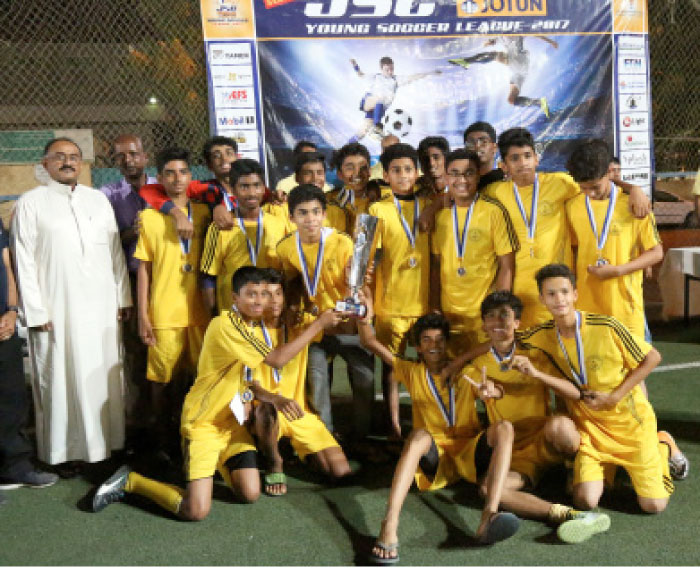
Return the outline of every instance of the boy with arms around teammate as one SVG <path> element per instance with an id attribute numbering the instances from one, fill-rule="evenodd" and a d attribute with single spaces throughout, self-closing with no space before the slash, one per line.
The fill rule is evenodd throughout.
<path id="1" fill-rule="evenodd" d="M 512 514 L 498 512 L 500 498 L 509 468 L 513 436 L 512 425 L 506 421 L 491 425 L 486 431 L 482 431 L 477 416 L 471 386 L 464 380 L 448 381 L 443 372 L 447 362 L 446 344 L 449 337 L 449 324 L 442 315 L 428 314 L 418 318 L 413 328 L 420 362 L 412 362 L 398 358 L 390 349 L 379 341 L 371 326 L 372 308 L 371 298 L 366 296 L 368 315 L 358 323 L 362 343 L 393 370 L 393 381 L 404 383 L 410 394 L 412 403 L 413 430 L 406 440 L 394 474 L 386 512 L 381 529 L 371 553 L 371 560 L 382 565 L 398 563 L 398 527 L 400 510 L 414 480 L 419 490 L 438 490 L 462 478 L 474 484 L 479 484 L 487 497 L 476 536 L 479 543 L 490 544 L 508 538 L 518 530 L 519 519 Z"/>
<path id="2" fill-rule="evenodd" d="M 279 438 L 288 437 L 298 456 L 321 472 L 334 479 L 339 479 L 349 475 L 351 470 L 343 451 L 321 420 L 307 405 L 305 389 L 309 347 L 305 347 L 281 369 L 275 369 L 265 365 L 253 371 L 251 389 L 255 397 L 255 406 L 253 428 L 259 450 L 269 462 L 270 468 L 264 479 L 266 494 L 279 495 L 286 493 L 286 477 L 283 471 L 283 464 L 278 445 Z M 273 269 L 265 270 L 267 302 L 260 328 L 256 330 L 269 347 L 273 348 L 287 342 L 302 332 L 310 320 L 298 324 L 297 314 L 285 308 L 286 302 L 282 274 Z"/>
<path id="3" fill-rule="evenodd" d="M 476 393 L 484 402 L 490 425 L 504 420 L 513 424 L 514 438 L 510 470 L 501 498 L 501 507 L 523 517 L 542 520 L 558 525 L 558 535 L 564 542 L 577 543 L 607 529 L 611 523 L 607 515 L 579 512 L 568 506 L 548 502 L 528 492 L 536 487 L 543 473 L 551 467 L 575 456 L 580 442 L 580 436 L 573 421 L 569 417 L 550 414 L 549 388 L 540 381 L 520 372 L 513 364 L 517 356 L 531 354 L 518 344 L 515 336 L 523 306 L 518 298 L 508 291 L 497 291 L 488 295 L 481 304 L 483 327 L 490 343 L 489 351 L 474 358 L 464 370 L 466 377 L 481 378 L 481 382 L 474 385 Z"/>
<path id="4" fill-rule="evenodd" d="M 644 305 L 642 289 L 643 270 L 661 261 L 663 257 L 663 250 L 652 213 L 642 219 L 636 219 L 629 211 L 629 198 L 609 178 L 610 151 L 606 143 L 600 139 L 581 144 L 572 154 L 566 167 L 583 192 L 566 203 L 566 212 L 575 253 L 575 271 L 579 286 L 578 307 L 583 310 L 597 312 L 615 317 L 639 338 L 644 338 Z"/>
<path id="5" fill-rule="evenodd" d="M 169 418 L 179 405 L 174 397 L 173 386 L 168 387 L 179 363 L 183 362 L 187 370 L 195 371 L 209 317 L 198 287 L 198 271 L 205 229 L 210 219 L 207 205 L 192 203 L 187 196 L 187 188 L 191 180 L 188 150 L 173 147 L 162 150 L 157 156 L 158 181 L 162 184 L 168 196 L 195 228 L 191 239 L 181 239 L 166 214 L 148 208 L 141 212 L 141 227 L 134 257 L 139 260 L 138 279 L 139 335 L 148 348 L 146 377 L 150 382 L 156 434 L 162 451 L 167 453 Z"/>
<path id="6" fill-rule="evenodd" d="M 502 203 L 510 215 L 520 243 L 520 251 L 515 255 L 516 271 L 512 291 L 522 300 L 524 307 L 521 323 L 524 328 L 548 320 L 550 315 L 541 304 L 531 284 L 536 270 L 550 263 L 571 263 L 571 249 L 564 202 L 580 193 L 579 187 L 569 175 L 562 172 L 549 173 L 537 172 L 538 161 L 533 136 L 524 128 L 512 128 L 499 135 L 498 144 L 504 171 L 511 179 L 492 184 L 487 187 L 486 194 Z M 643 217 L 649 212 L 649 201 L 640 188 L 625 184 L 630 193 L 629 205 L 636 215 Z"/>
<path id="7" fill-rule="evenodd" d="M 556 366 L 565 379 L 545 374 L 534 367 L 526 356 L 515 356 L 513 366 L 523 373 L 540 380 L 565 399 L 568 410 L 582 438 L 574 465 L 574 506 L 586 510 L 596 507 L 603 492 L 606 469 L 622 466 L 630 476 L 641 509 L 648 513 L 658 513 L 664 510 L 674 489 L 669 470 L 670 447 L 675 445 L 670 437 L 662 442 L 658 439 L 655 413 L 639 385 L 660 362 L 661 356 L 653 347 L 633 335 L 616 318 L 576 310 L 577 293 L 575 276 L 566 265 L 548 265 L 537 271 L 536 278 L 540 297 L 554 319 L 524 332 L 521 338 L 523 346 L 543 352 Z"/>
<path id="8" fill-rule="evenodd" d="M 110 504 L 122 499 L 126 493 L 135 493 L 147 498 L 184 520 L 199 521 L 207 516 L 211 507 L 214 473 L 218 470 L 237 498 L 245 502 L 254 502 L 260 495 L 260 480 L 253 445 L 246 445 L 234 440 L 233 434 L 245 428 L 238 421 L 233 409 L 244 409 L 252 394 L 246 390 L 245 368 L 256 369 L 264 363 L 276 369 L 284 368 L 322 329 L 336 325 L 345 314 L 326 311 L 298 336 L 288 343 L 271 348 L 255 334 L 254 324 L 262 319 L 267 300 L 266 275 L 256 267 L 242 267 L 233 276 L 233 305 L 231 311 L 225 311 L 213 319 L 206 333 L 196 381 L 187 395 L 183 409 L 181 429 L 185 459 L 185 472 L 188 483 L 185 490 L 144 477 L 124 466 L 98 488 L 93 501 L 93 511 L 98 512 Z"/>
<path id="9" fill-rule="evenodd" d="M 287 282 L 298 277 L 303 281 L 307 305 L 312 315 L 316 316 L 322 311 L 335 307 L 336 302 L 347 298 L 346 268 L 352 256 L 353 242 L 347 235 L 323 226 L 326 209 L 326 196 L 318 187 L 309 184 L 299 186 L 290 192 L 288 202 L 291 219 L 298 229 L 278 243 L 277 251 Z M 374 358 L 359 344 L 354 321 L 346 321 L 336 329 L 326 331 L 323 338 L 310 346 L 307 380 L 310 402 L 329 430 L 334 431 L 330 400 L 330 386 L 327 357 L 339 355 L 345 360 L 353 393 L 353 436 L 358 442 L 369 433 L 371 421 L 371 410 L 374 398 Z"/>
<path id="10" fill-rule="evenodd" d="M 511 290 L 515 266 L 514 259 L 519 246 L 516 234 L 507 211 L 499 202 L 478 192 L 479 164 L 477 154 L 461 149 L 449 154 L 445 160 L 445 166 L 452 206 L 441 210 L 436 217 L 435 230 L 432 239 L 430 292 L 432 308 L 439 310 L 446 316 L 451 326 L 449 351 L 453 356 L 461 353 L 483 340 L 479 310 L 480 304 L 490 289 L 501 290 Z"/>
<path id="11" fill-rule="evenodd" d="M 236 226 L 229 230 L 221 230 L 214 222 L 208 227 L 201 265 L 203 275 L 202 289 L 209 310 L 215 313 L 229 307 L 231 295 L 231 279 L 236 270 L 242 266 L 250 266 L 279 268 L 280 264 L 277 258 L 276 246 L 286 233 L 286 222 L 279 217 L 264 212 L 261 205 L 265 189 L 263 178 L 263 169 L 257 161 L 243 158 L 233 163 L 230 168 L 229 179 L 232 193 L 237 205 L 233 212 Z"/>

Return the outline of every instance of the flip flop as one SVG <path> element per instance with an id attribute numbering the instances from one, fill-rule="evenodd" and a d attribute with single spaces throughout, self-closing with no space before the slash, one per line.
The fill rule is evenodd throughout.
<path id="1" fill-rule="evenodd" d="M 377 547 L 382 550 L 382 552 L 386 554 L 395 551 L 396 553 L 396 557 L 380 557 L 372 551 L 370 554 L 370 560 L 377 565 L 384 565 L 384 566 L 397 564 L 400 558 L 398 552 L 399 543 L 397 542 L 390 544 L 386 544 L 381 541 L 377 540 L 372 548 Z"/>
<path id="2" fill-rule="evenodd" d="M 264 491 L 268 496 L 275 497 L 279 497 L 285 495 L 287 492 L 286 488 L 287 482 L 287 478 L 284 472 L 271 472 L 264 475 Z M 284 483 L 285 487 L 285 491 L 279 494 L 269 492 L 269 488 L 274 485 L 279 485 Z"/>
<path id="3" fill-rule="evenodd" d="M 508 538 L 515 534 L 519 528 L 520 522 L 519 518 L 513 514 L 508 512 L 501 512 L 493 515 L 490 519 L 485 532 L 479 539 L 480 544 L 490 545 Z"/>

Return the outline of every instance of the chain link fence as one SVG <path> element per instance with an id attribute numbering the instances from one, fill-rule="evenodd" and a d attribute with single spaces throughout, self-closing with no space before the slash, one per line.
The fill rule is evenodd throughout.
<path id="1" fill-rule="evenodd" d="M 0 44 L 3 74 L 0 83 L 0 131 L 49 129 L 88 128 L 94 130 L 95 168 L 111 167 L 110 143 L 118 134 L 130 132 L 140 135 L 147 150 L 152 151 L 174 143 L 192 149 L 197 156 L 208 134 L 206 73 L 199 3 L 195 0 L 143 0 L 128 3 L 87 0 L 5 0 L 0 18 Z"/>

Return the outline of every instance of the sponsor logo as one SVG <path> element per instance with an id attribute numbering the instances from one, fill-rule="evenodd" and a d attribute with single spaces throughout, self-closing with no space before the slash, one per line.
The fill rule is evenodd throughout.
<path id="1" fill-rule="evenodd" d="M 626 182 L 643 186 L 650 184 L 651 180 L 651 173 L 649 169 L 637 169 L 621 170 L 621 176 L 623 181 Z"/>
<path id="2" fill-rule="evenodd" d="M 229 67 L 215 67 L 211 69 L 212 79 L 212 84 L 217 87 L 234 86 L 253 86 L 253 72 L 246 67 L 241 67 L 244 71 L 237 69 L 233 70 Z"/>
<path id="3" fill-rule="evenodd" d="M 640 54 L 644 52 L 645 47 L 644 36 L 624 35 L 619 35 L 618 38 L 618 47 L 620 51 L 630 51 L 639 52 Z"/>
<path id="4" fill-rule="evenodd" d="M 620 73 L 646 73 L 646 63 L 645 59 L 641 57 L 627 56 L 620 58 Z"/>
<path id="5" fill-rule="evenodd" d="M 620 120 L 620 128 L 624 131 L 630 130 L 631 131 L 643 131 L 648 130 L 649 124 L 648 114 L 644 113 L 626 113 L 621 115 Z"/>
<path id="6" fill-rule="evenodd" d="M 639 95 L 635 94 L 629 95 L 621 95 L 620 100 L 620 107 L 623 112 L 636 111 L 646 112 L 648 109 L 648 101 L 646 96 Z"/>
<path id="7" fill-rule="evenodd" d="M 649 132 L 629 132 L 620 136 L 620 147 L 622 151 L 628 150 L 645 149 L 649 149 L 650 147 Z"/>
<path id="8" fill-rule="evenodd" d="M 217 113 L 217 127 L 239 127 L 244 126 L 250 128 L 254 128 L 256 125 L 256 117 L 252 114 L 244 114 L 236 113 L 238 114 L 226 113 Z"/>
<path id="9" fill-rule="evenodd" d="M 622 168 L 635 168 L 648 167 L 651 163 L 649 150 L 642 150 L 640 151 L 624 151 L 620 153 L 620 159 Z"/>
<path id="10" fill-rule="evenodd" d="M 225 0 L 220 0 L 218 5 L 216 11 L 217 16 L 224 17 L 235 17 L 237 13 L 237 8 L 236 4 Z"/>
<path id="11" fill-rule="evenodd" d="M 255 105 L 254 94 L 252 88 L 248 87 L 230 88 L 232 87 L 214 87 L 214 99 L 217 107 L 251 107 Z"/>
<path id="12" fill-rule="evenodd" d="M 534 16 L 547 16 L 547 0 L 456 0 L 458 17 L 511 17 Z"/>
<path id="13" fill-rule="evenodd" d="M 219 43 L 210 45 L 210 58 L 212 62 L 219 63 L 252 63 L 251 50 L 251 46 L 246 43 L 228 43 L 224 44 Z"/>
<path id="14" fill-rule="evenodd" d="M 647 84 L 646 77 L 642 76 L 620 76 L 618 80 L 619 92 L 625 94 L 630 94 L 634 93 L 639 94 L 646 94 L 648 89 Z"/>
<path id="15" fill-rule="evenodd" d="M 258 130 L 245 130 L 242 128 L 219 127 L 221 128 L 217 128 L 217 134 L 233 138 L 238 143 L 239 151 L 257 151 L 259 146 L 258 141 Z"/>

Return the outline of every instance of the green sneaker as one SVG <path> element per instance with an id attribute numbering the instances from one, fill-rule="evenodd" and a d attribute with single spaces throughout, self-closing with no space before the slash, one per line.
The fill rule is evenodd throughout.
<path id="1" fill-rule="evenodd" d="M 465 68 L 463 69 L 468 69 L 470 65 L 470 63 L 465 60 L 466 59 L 459 59 L 448 59 L 448 63 L 459 66 Z"/>
<path id="2" fill-rule="evenodd" d="M 544 113 L 547 118 L 550 118 L 549 108 L 548 105 L 547 100 L 545 97 L 541 97 L 543 98 L 540 98 L 540 104 L 542 112 Z"/>
<path id="3" fill-rule="evenodd" d="M 610 526 L 610 519 L 607 514 L 592 512 L 579 512 L 574 515 L 572 519 L 561 524 L 557 530 L 557 535 L 561 541 L 572 544 L 582 542 L 587 540 L 594 535 L 608 530 Z"/>

